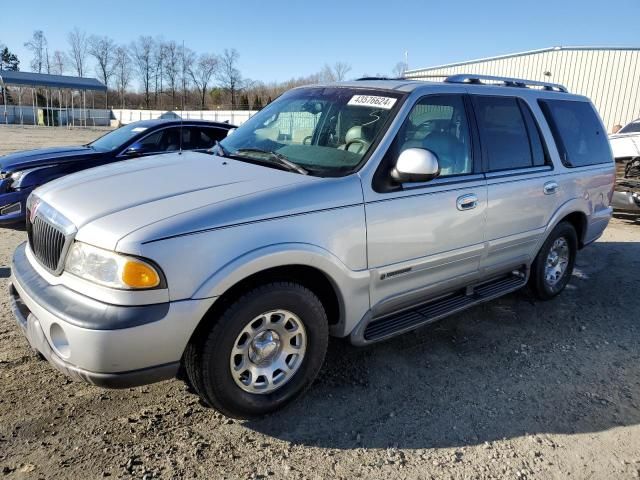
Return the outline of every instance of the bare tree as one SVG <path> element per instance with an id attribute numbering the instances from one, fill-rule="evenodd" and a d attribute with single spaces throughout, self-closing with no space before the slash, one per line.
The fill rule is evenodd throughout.
<path id="1" fill-rule="evenodd" d="M 71 59 L 71 62 L 75 71 L 79 77 L 83 77 L 85 73 L 88 53 L 88 40 L 85 32 L 81 31 L 76 27 L 73 31 L 68 34 L 67 39 L 70 46 L 69 55 Z"/>
<path id="2" fill-rule="evenodd" d="M 346 76 L 352 69 L 350 65 L 344 62 L 336 62 L 333 67 L 333 71 L 336 79 L 336 81 L 342 81 L 346 80 Z"/>
<path id="3" fill-rule="evenodd" d="M 396 77 L 400 77 L 398 78 L 404 77 L 406 70 L 406 63 L 404 62 L 398 62 L 393 69 L 392 74 Z"/>
<path id="4" fill-rule="evenodd" d="M 200 95 L 201 101 L 201 109 L 205 109 L 205 100 L 208 86 L 217 69 L 218 69 L 219 63 L 218 59 L 215 55 L 209 54 L 202 54 L 189 72 L 191 77 Z"/>
<path id="5" fill-rule="evenodd" d="M 131 78 L 131 58 L 126 48 L 122 46 L 116 48 L 114 55 L 114 70 L 116 82 L 116 86 L 120 94 L 122 107 L 124 110 L 125 104 L 125 92 L 129 85 Z"/>
<path id="6" fill-rule="evenodd" d="M 320 73 L 320 77 L 322 81 L 330 82 L 334 82 L 341 81 L 345 80 L 348 72 L 351 71 L 351 66 L 344 62 L 337 62 L 332 66 L 326 64 Z"/>
<path id="7" fill-rule="evenodd" d="M 230 92 L 232 108 L 236 105 L 236 92 L 242 88 L 242 77 L 237 65 L 239 58 L 239 52 L 235 49 L 225 49 L 220 59 L 220 67 L 217 76 L 220 86 Z"/>
<path id="8" fill-rule="evenodd" d="M 35 30 L 30 40 L 23 45 L 32 52 L 33 57 L 30 64 L 32 71 L 39 73 L 42 73 L 43 68 L 45 68 L 47 63 L 46 53 L 47 45 L 47 40 L 42 30 Z"/>
<path id="9" fill-rule="evenodd" d="M 89 39 L 88 53 L 95 58 L 97 64 L 96 66 L 96 70 L 100 78 L 108 88 L 110 78 L 113 76 L 114 70 L 114 58 L 115 42 L 110 38 L 106 36 L 91 36 Z M 105 93 L 105 106 L 107 109 L 108 101 L 108 89 Z"/>
<path id="10" fill-rule="evenodd" d="M 158 98 L 160 98 L 160 108 L 162 108 L 163 81 L 164 77 L 164 66 L 166 53 L 165 52 L 165 45 L 162 40 L 158 40 L 153 51 L 154 75 L 154 104 L 155 108 L 158 108 Z"/>
<path id="11" fill-rule="evenodd" d="M 182 110 L 184 110 L 186 105 L 186 100 L 189 84 L 190 86 L 190 77 L 189 73 L 194 65 L 196 57 L 194 52 L 190 48 L 185 48 L 183 43 L 180 53 L 181 72 L 182 94 Z"/>
<path id="12" fill-rule="evenodd" d="M 51 70 L 53 74 L 60 75 L 64 74 L 66 65 L 68 60 L 64 52 L 57 50 L 53 52 L 52 59 L 52 66 Z"/>
<path id="13" fill-rule="evenodd" d="M 164 74 L 167 80 L 169 90 L 171 94 L 171 109 L 174 109 L 176 105 L 175 101 L 176 99 L 176 94 L 180 83 L 181 63 L 181 48 L 174 40 L 166 43 L 164 47 L 165 59 L 165 65 Z"/>
<path id="14" fill-rule="evenodd" d="M 150 107 L 150 91 L 151 81 L 154 73 L 153 66 L 153 52 L 155 43 L 152 37 L 148 36 L 140 36 L 131 46 L 131 55 L 136 72 L 141 80 L 144 93 L 145 106 L 148 110 Z"/>

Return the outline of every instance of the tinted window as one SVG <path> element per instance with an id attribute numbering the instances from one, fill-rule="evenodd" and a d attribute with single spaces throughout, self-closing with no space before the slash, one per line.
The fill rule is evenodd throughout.
<path id="1" fill-rule="evenodd" d="M 541 100 L 540 105 L 550 126 L 563 163 L 570 167 L 576 167 L 608 162 L 612 161 L 612 157 L 607 136 L 591 104 L 586 102 L 559 100 Z"/>
<path id="2" fill-rule="evenodd" d="M 635 121 L 631 123 L 622 128 L 618 133 L 640 133 L 640 121 Z"/>
<path id="3" fill-rule="evenodd" d="M 141 154 L 145 154 L 179 150 L 180 144 L 179 132 L 177 128 L 166 128 L 151 134 L 136 142 L 135 146 Z"/>
<path id="4" fill-rule="evenodd" d="M 216 141 L 219 141 L 223 139 L 227 136 L 227 130 L 220 128 L 200 128 L 200 139 L 199 143 L 201 148 L 207 149 L 213 147 Z"/>
<path id="5" fill-rule="evenodd" d="M 517 99 L 512 97 L 496 97 L 478 96 L 474 98 L 475 109 L 480 131 L 482 147 L 488 160 L 488 169 L 493 171 L 531 167 L 537 164 L 544 164 L 544 151 L 541 145 L 539 135 L 535 128 L 532 128 L 532 142 L 530 142 L 527 127 L 527 123 Z"/>
<path id="6" fill-rule="evenodd" d="M 455 95 L 425 97 L 416 103 L 400 131 L 397 140 L 396 155 L 409 148 L 422 148 L 430 150 L 438 156 L 441 171 L 440 176 L 447 176 L 471 173 L 472 169 L 471 144 L 469 129 L 463 98 Z"/>

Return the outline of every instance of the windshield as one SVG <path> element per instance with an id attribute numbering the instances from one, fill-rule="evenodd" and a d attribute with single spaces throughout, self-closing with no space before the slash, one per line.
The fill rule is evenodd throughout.
<path id="1" fill-rule="evenodd" d="M 640 133 L 640 121 L 635 121 L 627 125 L 618 132 L 619 133 Z"/>
<path id="2" fill-rule="evenodd" d="M 232 158 L 251 159 L 275 163 L 274 154 L 284 159 L 301 167 L 311 174 L 326 176 L 343 176 L 356 169 L 377 140 L 385 132 L 388 121 L 399 107 L 401 94 L 385 90 L 310 87 L 294 90 L 284 95 L 263 109 L 221 142 L 221 146 L 226 154 Z"/>
<path id="3" fill-rule="evenodd" d="M 97 139 L 89 144 L 89 146 L 98 151 L 111 151 L 120 147 L 129 140 L 135 136 L 138 135 L 147 130 L 147 127 L 144 127 L 136 123 L 133 123 L 119 128 Z"/>

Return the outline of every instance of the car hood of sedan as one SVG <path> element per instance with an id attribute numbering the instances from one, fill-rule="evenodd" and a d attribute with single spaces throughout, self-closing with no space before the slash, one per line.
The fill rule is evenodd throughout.
<path id="1" fill-rule="evenodd" d="M 63 147 L 55 147 L 32 150 L 17 152 L 2 156 L 0 156 L 0 171 L 14 171 L 43 166 L 58 164 L 71 161 L 75 161 L 81 158 L 99 156 L 100 153 L 87 146 L 67 146 Z"/>
<path id="2" fill-rule="evenodd" d="M 132 252 L 118 243 L 129 235 L 126 245 L 135 245 L 167 236 L 176 236 L 196 231 L 269 218 L 312 209 L 327 208 L 361 200 L 359 186 L 339 195 L 313 195 L 324 179 L 196 152 L 174 153 L 131 160 L 83 171 L 57 180 L 37 189 L 35 194 L 73 223 L 78 229 L 77 239 L 104 248 Z M 286 192 L 309 186 L 309 194 L 294 196 L 300 200 L 297 205 Z M 325 179 L 331 182 L 339 179 Z"/>

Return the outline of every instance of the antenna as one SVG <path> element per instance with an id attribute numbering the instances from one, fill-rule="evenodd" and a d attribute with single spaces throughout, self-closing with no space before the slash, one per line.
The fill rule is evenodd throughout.
<path id="1" fill-rule="evenodd" d="M 182 42 L 182 97 L 180 119 L 179 142 L 179 155 L 183 154 L 182 153 L 183 131 L 184 100 L 185 101 L 186 90 L 185 77 L 185 52 L 184 39 Z"/>

